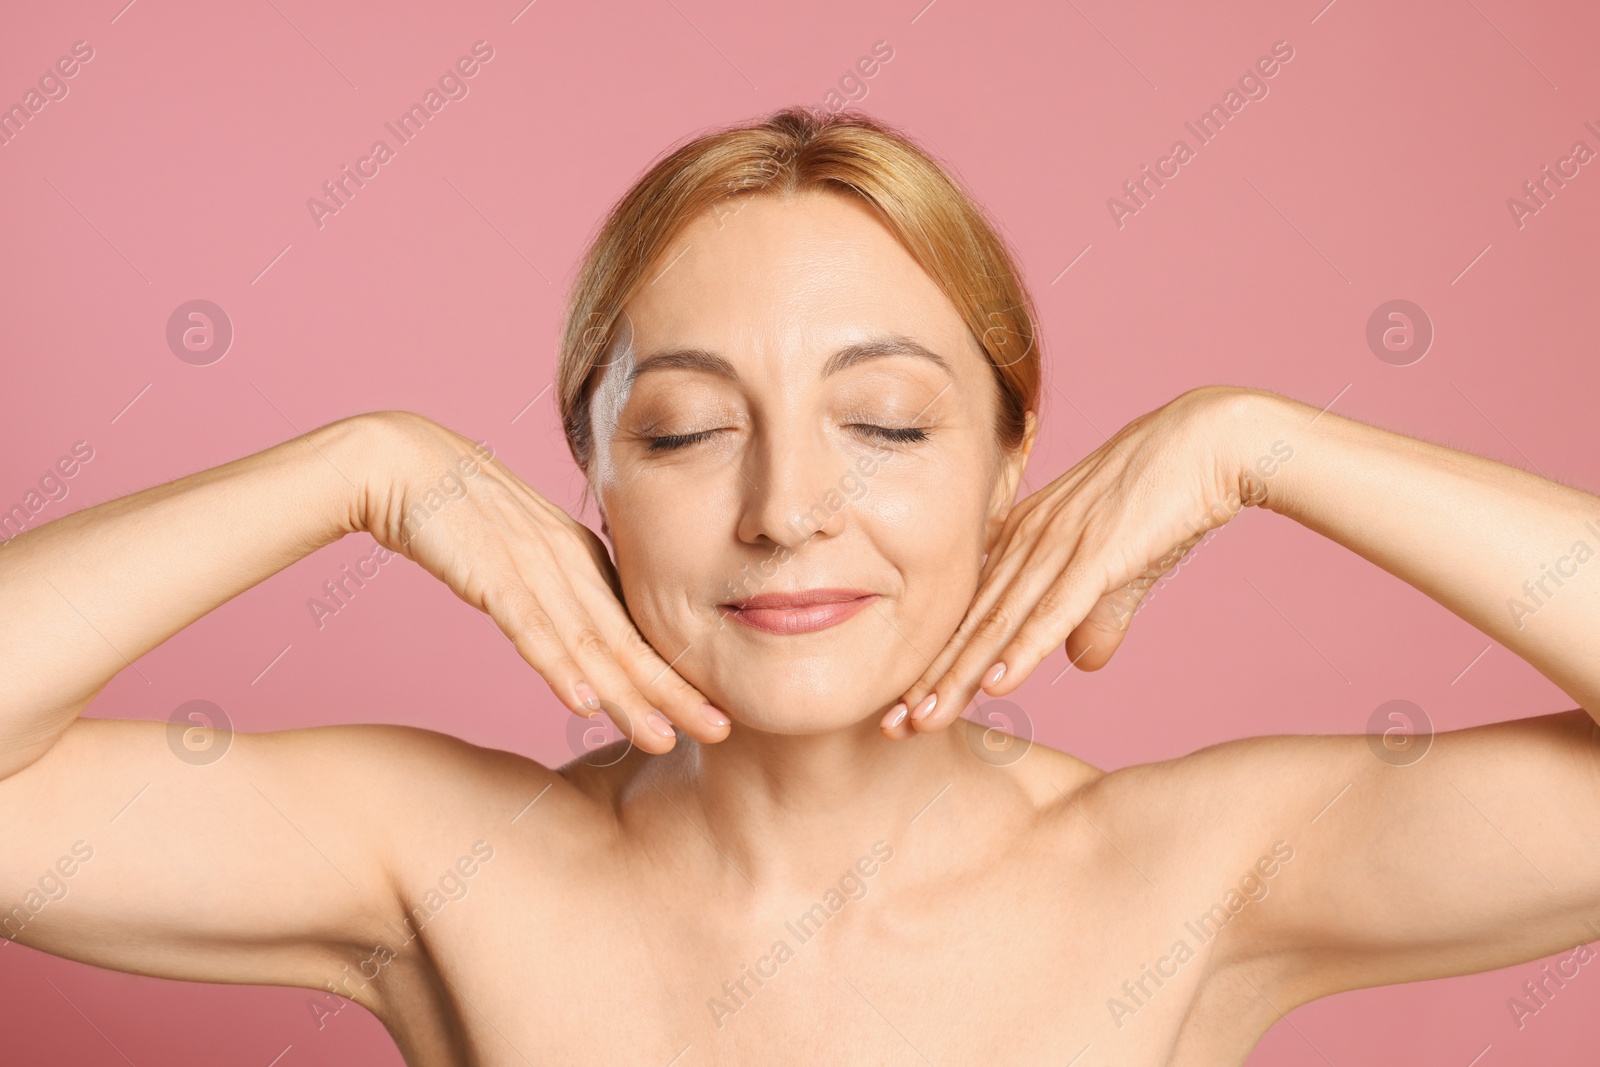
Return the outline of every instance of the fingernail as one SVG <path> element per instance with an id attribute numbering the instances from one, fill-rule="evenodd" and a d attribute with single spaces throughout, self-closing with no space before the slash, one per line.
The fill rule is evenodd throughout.
<path id="1" fill-rule="evenodd" d="M 911 718 L 919 721 L 927 717 L 933 709 L 937 700 L 937 694 L 929 694 L 911 713 Z"/>
<path id="2" fill-rule="evenodd" d="M 714 726 L 726 726 L 731 724 L 729 718 L 713 706 L 709 704 L 702 704 L 701 709 L 703 717 Z"/>
<path id="3" fill-rule="evenodd" d="M 653 730 L 665 738 L 671 738 L 675 736 L 673 728 L 668 721 L 657 712 L 651 711 L 646 717 L 648 723 Z"/>
<path id="4" fill-rule="evenodd" d="M 1004 675 L 1007 668 L 1005 662 L 997 662 L 985 676 L 982 683 L 983 687 L 991 686 L 997 683 Z"/>
<path id="5" fill-rule="evenodd" d="M 907 714 L 907 706 L 901 702 L 896 704 L 884 718 L 880 724 L 882 729 L 891 729 L 897 727 L 905 718 Z"/>
<path id="6" fill-rule="evenodd" d="M 579 680 L 574 685 L 574 692 L 581 704 L 593 711 L 599 711 L 600 703 L 596 693 L 585 681 Z"/>

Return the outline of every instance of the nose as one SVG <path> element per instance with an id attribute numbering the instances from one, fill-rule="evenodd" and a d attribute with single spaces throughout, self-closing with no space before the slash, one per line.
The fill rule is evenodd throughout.
<path id="1" fill-rule="evenodd" d="M 794 552 L 814 538 L 835 536 L 845 528 L 848 499 L 841 484 L 846 468 L 820 428 L 763 429 L 757 433 L 744 462 L 743 497 L 737 536 L 750 545 L 768 541 Z"/>

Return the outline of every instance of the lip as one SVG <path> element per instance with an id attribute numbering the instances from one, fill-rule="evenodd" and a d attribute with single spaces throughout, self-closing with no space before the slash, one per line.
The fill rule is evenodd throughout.
<path id="1" fill-rule="evenodd" d="M 720 605 L 725 616 L 753 629 L 773 634 L 788 635 L 816 632 L 840 624 L 877 599 L 878 594 L 859 589 L 823 588 L 786 593 L 764 593 L 738 602 Z"/>

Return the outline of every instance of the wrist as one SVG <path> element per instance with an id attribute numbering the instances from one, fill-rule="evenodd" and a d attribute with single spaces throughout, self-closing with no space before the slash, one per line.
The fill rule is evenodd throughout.
<path id="1" fill-rule="evenodd" d="M 1231 388 L 1226 403 L 1227 417 L 1232 425 L 1230 466 L 1241 507 L 1258 507 L 1264 510 L 1277 510 L 1288 481 L 1286 471 L 1292 467 L 1296 442 L 1307 419 L 1308 406 L 1265 389 Z"/>
<path id="2" fill-rule="evenodd" d="M 329 513 L 338 535 L 372 530 L 381 521 L 389 502 L 399 497 L 420 428 L 410 424 L 425 419 L 405 411 L 377 411 L 347 417 L 314 430 L 310 436 L 315 449 L 341 476 L 338 483 L 342 491 Z"/>
<path id="3" fill-rule="evenodd" d="M 487 441 L 473 441 L 421 415 L 392 409 L 351 418 L 346 445 L 355 485 L 349 517 L 350 528 L 370 533 L 379 543 L 401 552 L 430 515 L 469 492 L 467 483 L 493 462 L 494 450 Z"/>
<path id="4" fill-rule="evenodd" d="M 1270 391 L 1238 386 L 1212 385 L 1190 391 L 1201 414 L 1200 424 L 1212 458 L 1217 490 L 1230 515 L 1250 506 L 1271 510 L 1284 482 L 1283 469 L 1294 457 L 1293 434 L 1288 432 L 1292 417 L 1289 406 L 1304 406 Z"/>

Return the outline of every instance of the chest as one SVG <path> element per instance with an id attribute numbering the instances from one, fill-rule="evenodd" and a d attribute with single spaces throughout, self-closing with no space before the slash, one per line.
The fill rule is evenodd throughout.
<path id="1" fill-rule="evenodd" d="M 996 1062 L 1074 1064 L 1167 1064 L 1186 1027 L 1216 1025 L 1193 1014 L 1214 940 L 1156 897 L 1153 888 L 1112 871 L 1039 871 L 1036 862 L 1029 875 L 1002 867 L 939 886 L 897 881 L 892 861 L 874 876 L 821 884 L 811 893 L 753 902 L 703 886 L 639 884 L 620 879 L 576 886 L 532 909 L 527 901 L 545 896 L 532 869 L 520 891 L 513 863 L 500 869 L 505 881 L 430 933 L 430 943 L 477 1064 L 643 1062 L 663 1065 Z"/>

